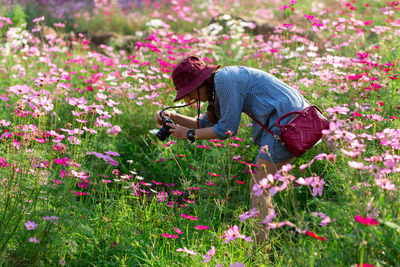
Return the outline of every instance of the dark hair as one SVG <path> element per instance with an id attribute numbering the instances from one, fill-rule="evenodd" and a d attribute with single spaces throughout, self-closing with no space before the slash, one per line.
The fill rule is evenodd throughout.
<path id="1" fill-rule="evenodd" d="M 207 113 L 207 118 L 209 122 L 213 125 L 217 123 L 220 118 L 219 109 L 219 104 L 217 95 L 215 91 L 214 77 L 216 73 L 216 71 L 212 73 L 208 79 L 204 81 L 202 85 L 206 86 L 207 92 L 207 98 L 208 102 Z"/>

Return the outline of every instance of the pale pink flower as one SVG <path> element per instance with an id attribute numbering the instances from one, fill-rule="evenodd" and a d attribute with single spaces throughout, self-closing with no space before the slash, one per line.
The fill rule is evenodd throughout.
<path id="1" fill-rule="evenodd" d="M 270 229 L 279 228 L 286 225 L 286 222 L 274 222 L 276 223 L 269 222 L 271 223 L 267 223 L 267 225 L 266 229 Z"/>
<path id="2" fill-rule="evenodd" d="M 198 253 L 188 249 L 185 247 L 183 248 L 179 248 L 175 250 L 179 252 L 184 252 L 190 255 L 197 255 Z"/>
<path id="3" fill-rule="evenodd" d="M 325 184 L 324 180 L 319 178 L 320 177 L 314 177 L 314 179 L 311 185 L 313 187 L 313 191 L 312 195 L 315 197 L 317 194 L 321 196 L 322 196 L 323 186 Z"/>
<path id="4" fill-rule="evenodd" d="M 350 161 L 349 160 L 348 165 L 351 167 L 357 169 L 362 169 L 364 168 L 364 164 L 362 162 Z"/>
<path id="5" fill-rule="evenodd" d="M 28 85 L 24 84 L 25 85 L 17 85 L 9 87 L 8 91 L 13 93 L 17 95 L 21 95 L 26 94 L 32 90 Z"/>
<path id="6" fill-rule="evenodd" d="M 108 135 L 109 134 L 112 134 L 116 136 L 117 136 L 120 131 L 121 133 L 121 127 L 118 125 L 114 125 L 112 128 L 107 130 Z"/>
<path id="7" fill-rule="evenodd" d="M 272 197 L 277 193 L 284 190 L 285 189 L 286 189 L 289 182 L 288 181 L 284 181 L 280 186 L 274 186 L 270 189 L 269 190 L 269 195 Z"/>
<path id="8" fill-rule="evenodd" d="M 258 212 L 257 208 L 253 208 L 253 209 L 242 214 L 238 216 L 241 221 L 242 222 L 243 222 L 250 218 L 257 216 L 259 214 L 259 210 Z"/>
<path id="9" fill-rule="evenodd" d="M 39 240 L 37 239 L 38 238 L 33 237 L 29 238 L 29 242 L 34 243 L 39 243 Z"/>
<path id="10" fill-rule="evenodd" d="M 272 220 L 276 217 L 276 213 L 274 209 L 275 208 L 269 208 L 268 213 L 265 218 L 262 222 L 263 224 L 267 224 L 272 222 Z"/>
<path id="11" fill-rule="evenodd" d="M 29 230 L 33 230 L 39 225 L 34 222 L 29 220 L 24 224 L 28 231 Z"/>
<path id="12" fill-rule="evenodd" d="M 215 246 L 211 246 L 213 247 L 209 250 L 208 251 L 206 254 L 207 255 L 202 256 L 204 257 L 204 261 L 202 262 L 206 263 L 209 262 L 211 258 L 215 255 L 216 251 Z"/>
<path id="13" fill-rule="evenodd" d="M 235 240 L 236 238 L 240 238 L 250 242 L 254 241 L 249 238 L 251 237 L 246 237 L 246 236 L 239 233 L 240 230 L 238 226 L 236 225 L 235 225 L 231 227 L 226 231 L 224 231 L 222 236 L 220 238 L 226 240 L 222 243 L 228 243 L 231 241 Z"/>
<path id="14" fill-rule="evenodd" d="M 386 178 L 382 178 L 384 179 L 375 179 L 375 185 L 381 188 L 382 189 L 390 191 L 396 190 L 396 186 L 388 179 Z"/>
<path id="15" fill-rule="evenodd" d="M 34 22 L 32 23 L 37 23 L 41 21 L 44 21 L 45 17 L 44 19 L 44 16 L 42 16 L 37 18 L 36 18 L 32 20 Z"/>
<path id="16" fill-rule="evenodd" d="M 264 178 L 258 183 L 260 184 L 255 184 L 252 189 L 252 190 L 256 196 L 258 196 L 262 195 L 264 190 L 268 189 L 274 181 L 274 177 L 272 174 L 268 174 L 267 177 L 268 178 Z"/>
<path id="17" fill-rule="evenodd" d="M 300 177 L 296 180 L 296 184 L 297 182 L 298 184 L 307 186 L 311 184 L 311 183 L 314 179 L 314 177 L 302 178 L 304 177 Z"/>

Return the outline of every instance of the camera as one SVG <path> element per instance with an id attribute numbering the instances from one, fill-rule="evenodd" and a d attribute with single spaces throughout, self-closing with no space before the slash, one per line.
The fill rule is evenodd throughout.
<path id="1" fill-rule="evenodd" d="M 170 135 L 171 134 L 169 131 L 169 129 L 172 127 L 167 126 L 166 123 L 176 124 L 167 116 L 164 116 L 161 111 L 160 114 L 160 116 L 162 120 L 162 125 L 163 125 L 158 131 L 156 134 L 156 135 L 161 141 L 165 141 Z"/>

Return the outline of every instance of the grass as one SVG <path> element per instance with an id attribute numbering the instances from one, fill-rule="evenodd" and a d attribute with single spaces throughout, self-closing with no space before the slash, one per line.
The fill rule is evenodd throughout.
<path id="1" fill-rule="evenodd" d="M 68 52 L 61 49 L 68 46 L 63 41 L 30 43 L 31 54 L 18 44 L 11 54 L 1 50 L 0 121 L 0 178 L 0 240 L 1 266 L 31 265 L 36 266 L 60 265 L 123 266 L 174 266 L 203 265 L 204 256 L 214 245 L 217 251 L 208 264 L 228 266 L 239 263 L 251 266 L 337 266 L 368 263 L 377 266 L 395 266 L 399 261 L 399 204 L 397 190 L 385 190 L 377 185 L 383 178 L 398 187 L 399 141 L 395 131 L 399 128 L 399 98 L 396 72 L 399 63 L 398 37 L 388 15 L 382 13 L 380 9 L 388 4 L 375 2 L 368 7 L 361 1 L 348 6 L 329 1 L 323 9 L 310 1 L 294 4 L 295 11 L 280 9 L 285 3 L 272 7 L 241 2 L 250 15 L 262 8 L 271 8 L 277 23 L 292 23 L 302 29 L 313 26 L 302 15 L 309 14 L 331 21 L 318 35 L 329 42 L 322 42 L 327 50 L 314 51 L 312 41 L 305 39 L 296 40 L 287 30 L 262 41 L 242 30 L 235 20 L 227 31 L 214 35 L 196 30 L 207 26 L 210 12 L 224 3 L 206 6 L 199 1 L 189 9 L 183 5 L 170 5 L 156 10 L 165 16 L 174 8 L 181 15 L 193 14 L 194 22 L 163 18 L 171 28 L 158 28 L 146 26 L 153 10 L 142 10 L 140 23 L 129 26 L 117 9 L 88 20 L 77 21 L 79 30 L 97 30 L 94 24 L 112 28 L 117 25 L 123 34 L 138 29 L 154 34 L 154 40 L 142 40 L 144 46 L 130 53 L 112 50 L 107 46 L 94 50 L 82 37 L 74 39 Z M 165 143 L 160 141 L 149 131 L 155 129 L 154 112 L 172 103 L 175 94 L 169 74 L 175 63 L 192 52 L 223 65 L 243 65 L 265 69 L 300 91 L 312 102 L 321 107 L 334 126 L 321 143 L 293 162 L 290 173 L 295 179 L 319 176 L 325 183 L 322 195 L 313 195 L 312 186 L 302 186 L 292 180 L 287 189 L 274 196 L 276 222 L 291 221 L 296 227 L 285 226 L 270 230 L 269 241 L 262 246 L 239 239 L 224 244 L 221 235 L 236 224 L 244 236 L 251 236 L 256 223 L 253 218 L 241 223 L 238 216 L 250 210 L 249 163 L 253 163 L 258 148 L 252 142 L 251 120 L 243 115 L 237 138 L 215 141 L 199 140 L 193 145 L 169 137 Z M 371 27 L 363 24 L 364 35 L 357 38 L 349 12 L 360 22 L 367 21 L 375 14 Z M 367 226 L 354 220 L 357 214 L 378 220 L 379 225 Z M 344 31 L 337 31 L 332 23 L 342 17 L 346 18 Z M 323 227 L 316 211 L 328 215 L 332 222 Z M 372 31 L 374 26 L 385 26 L 393 28 L 379 35 Z M 28 85 L 30 91 L 19 94 L 12 91 L 19 85 Z M 3 38 L 2 48 L 22 37 Z M 327 240 L 322 241 L 306 235 L 305 229 Z M 24 224 L 29 220 L 39 225 L 30 231 Z M 183 107 L 179 112 L 194 116 L 195 111 Z M 231 14 L 239 14 L 239 7 L 232 3 Z M 358 168 L 354 161 L 375 169 Z M 340 107 L 349 109 L 343 113 L 331 111 Z M 177 251 L 184 248 L 193 251 L 195 255 Z M 369 53 L 368 57 L 360 61 L 360 53 Z M 350 44 L 337 49 L 345 40 Z M 163 237 L 168 233 L 179 238 Z M 195 226 L 208 226 L 204 231 Z M 351 79 L 356 73 L 363 77 Z M 318 13 L 324 10 L 336 10 L 332 12 Z M 394 16 L 399 11 L 393 6 Z M 242 160 L 231 160 L 240 155 Z M 164 201 L 161 192 L 168 195 Z M 382 159 L 373 161 L 374 156 Z"/>

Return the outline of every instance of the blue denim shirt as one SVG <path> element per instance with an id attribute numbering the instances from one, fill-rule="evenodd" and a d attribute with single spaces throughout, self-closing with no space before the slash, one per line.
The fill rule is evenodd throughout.
<path id="1" fill-rule="evenodd" d="M 218 96 L 220 108 L 220 120 L 214 126 L 214 131 L 218 139 L 225 139 L 229 136 L 228 131 L 233 132 L 234 136 L 237 133 L 241 118 L 242 112 L 250 114 L 266 126 L 276 134 L 278 134 L 280 129 L 275 126 L 277 119 L 286 113 L 300 110 L 308 106 L 309 104 L 298 91 L 283 82 L 274 76 L 264 71 L 248 67 L 240 66 L 228 66 L 218 71 L 215 75 L 214 80 L 216 93 Z M 253 121 L 253 142 L 257 145 L 264 145 L 262 141 L 266 131 L 259 125 Z M 208 121 L 205 113 L 200 122 L 202 128 L 212 126 Z M 287 122 L 292 118 L 288 117 L 281 121 L 281 125 Z"/>

